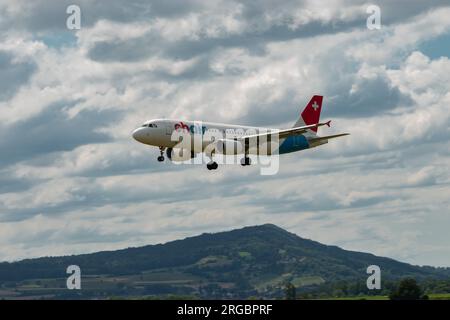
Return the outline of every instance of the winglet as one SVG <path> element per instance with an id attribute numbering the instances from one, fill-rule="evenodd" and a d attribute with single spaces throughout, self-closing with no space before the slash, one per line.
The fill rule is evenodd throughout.
<path id="1" fill-rule="evenodd" d="M 328 127 L 331 127 L 331 120 L 330 120 L 325 123 Z"/>

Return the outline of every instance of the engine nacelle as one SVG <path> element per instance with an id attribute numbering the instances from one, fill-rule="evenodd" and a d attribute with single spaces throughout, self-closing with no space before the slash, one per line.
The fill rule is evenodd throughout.
<path id="1" fill-rule="evenodd" d="M 195 153 L 192 151 L 187 149 L 177 148 L 167 148 L 166 150 L 166 154 L 170 161 L 184 161 L 189 160 L 195 157 Z"/>
<path id="2" fill-rule="evenodd" d="M 216 141 L 216 148 L 217 152 L 226 155 L 235 155 L 244 153 L 244 148 L 243 144 L 239 141 L 230 139 L 221 139 Z"/>

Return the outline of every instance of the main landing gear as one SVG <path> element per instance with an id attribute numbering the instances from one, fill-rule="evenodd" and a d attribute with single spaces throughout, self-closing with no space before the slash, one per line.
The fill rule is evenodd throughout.
<path id="1" fill-rule="evenodd" d="M 244 139 L 244 156 L 241 160 L 241 165 L 243 166 L 247 166 L 251 165 L 251 160 L 248 156 L 249 150 L 249 139 Z"/>
<path id="2" fill-rule="evenodd" d="M 207 164 L 207 169 L 210 170 L 215 170 L 219 167 L 218 166 L 217 162 L 213 161 L 212 161 Z M 251 159 L 249 157 L 245 157 L 241 159 L 241 165 L 243 166 L 247 166 L 251 165 Z"/>
<path id="3" fill-rule="evenodd" d="M 165 147 L 159 147 L 160 151 L 160 157 L 159 155 L 157 159 L 159 162 L 163 162 L 165 160 L 164 155 L 164 153 Z"/>
<path id="4" fill-rule="evenodd" d="M 215 170 L 219 167 L 218 166 L 217 162 L 211 160 L 207 165 L 207 169 L 210 170 Z M 241 165 L 243 166 L 247 166 L 251 165 L 251 159 L 247 156 L 241 159 Z"/>
<path id="5" fill-rule="evenodd" d="M 210 170 L 215 170 L 219 167 L 218 166 L 217 162 L 212 161 L 207 164 L 207 169 Z"/>
<path id="6" fill-rule="evenodd" d="M 218 168 L 218 164 L 213 159 L 214 153 L 215 152 L 210 150 L 209 152 L 205 152 L 206 158 L 207 156 L 210 160 L 210 162 L 208 162 L 206 167 L 207 167 L 208 170 L 216 170 Z"/>
<path id="7" fill-rule="evenodd" d="M 242 158 L 241 160 L 241 164 L 242 166 L 246 166 L 251 165 L 251 160 L 250 158 L 246 156 L 247 157 Z"/>

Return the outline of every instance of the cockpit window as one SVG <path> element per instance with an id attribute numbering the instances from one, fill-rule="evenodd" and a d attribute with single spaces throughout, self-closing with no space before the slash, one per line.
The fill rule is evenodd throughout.
<path id="1" fill-rule="evenodd" d="M 157 125 L 155 124 L 150 123 L 146 123 L 141 126 L 144 127 L 157 128 Z"/>

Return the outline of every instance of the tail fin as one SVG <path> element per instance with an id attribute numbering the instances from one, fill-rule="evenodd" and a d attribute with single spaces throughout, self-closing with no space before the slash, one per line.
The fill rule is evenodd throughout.
<path id="1" fill-rule="evenodd" d="M 307 125 L 315 124 L 319 123 L 321 110 L 322 106 L 323 96 L 315 95 L 314 95 L 309 102 L 302 112 L 299 119 L 297 121 L 293 127 L 297 127 Z M 317 127 L 310 129 L 316 134 L 317 132 Z"/>

